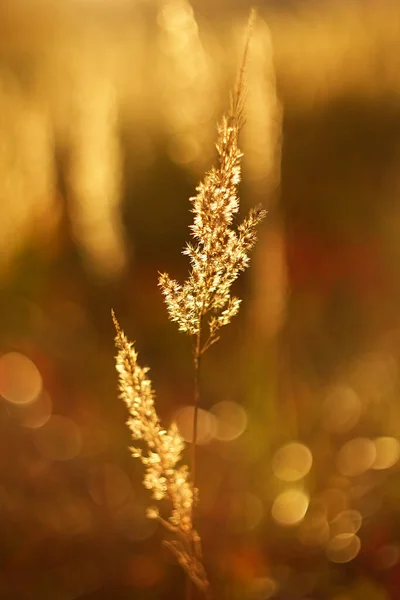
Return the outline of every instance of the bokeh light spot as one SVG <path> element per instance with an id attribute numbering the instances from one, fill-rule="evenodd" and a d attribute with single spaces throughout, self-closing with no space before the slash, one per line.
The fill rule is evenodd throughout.
<path id="1" fill-rule="evenodd" d="M 326 397 L 323 407 L 323 413 L 322 422 L 323 426 L 327 431 L 338 434 L 345 433 L 355 426 L 359 420 L 362 413 L 362 402 L 358 395 L 351 387 L 344 385 L 336 385 L 331 389 Z"/>
<path id="2" fill-rule="evenodd" d="M 237 403 L 232 401 L 221 401 L 212 407 L 211 412 L 216 418 L 216 426 L 215 437 L 221 441 L 231 441 L 236 439 L 245 431 L 247 424 L 247 414 L 243 407 Z"/>
<path id="3" fill-rule="evenodd" d="M 355 534 L 359 530 L 362 524 L 362 517 L 359 511 L 355 510 L 346 510 L 341 512 L 332 520 L 331 525 L 331 530 L 332 536 L 336 536 L 344 533 Z"/>
<path id="4" fill-rule="evenodd" d="M 354 386 L 363 398 L 374 401 L 378 401 L 393 389 L 398 372 L 397 362 L 391 354 L 384 352 L 371 352 L 363 355 L 356 361 L 350 374 Z"/>
<path id="5" fill-rule="evenodd" d="M 343 445 L 338 454 L 337 463 L 338 470 L 345 476 L 356 476 L 363 473 L 372 467 L 376 458 L 376 449 L 375 445 L 370 439 L 362 437 L 358 437 L 347 442 Z"/>
<path id="6" fill-rule="evenodd" d="M 308 507 L 309 499 L 306 493 L 298 489 L 293 488 L 280 493 L 275 499 L 273 503 L 271 513 L 275 521 L 281 525 L 286 526 L 290 526 L 295 525 L 303 519 L 306 513 Z"/>
<path id="7" fill-rule="evenodd" d="M 11 352 L 4 355 L 0 358 L 0 393 L 8 402 L 16 404 L 28 404 L 36 399 L 40 394 L 42 387 L 42 378 L 35 364 L 27 357 L 22 354 L 15 352 Z"/>
<path id="8" fill-rule="evenodd" d="M 185 406 L 178 409 L 175 413 L 173 419 L 176 424 L 177 424 L 179 432 L 186 442 L 192 442 L 193 438 L 193 428 L 194 410 L 193 406 Z M 214 435 L 215 429 L 215 417 L 207 411 L 200 409 L 198 411 L 197 434 L 197 444 L 205 444 L 211 441 Z"/>
<path id="9" fill-rule="evenodd" d="M 41 427 L 50 419 L 52 412 L 52 403 L 51 398 L 47 392 L 44 389 L 35 400 L 28 404 L 10 405 L 9 410 L 10 414 L 15 418 L 21 426 L 31 429 L 36 429 Z"/>
<path id="10" fill-rule="evenodd" d="M 400 444 L 397 439 L 392 437 L 383 436 L 375 439 L 374 441 L 376 452 L 375 462 L 371 465 L 373 469 L 380 470 L 391 468 L 399 460 L 400 454 Z"/>
<path id="11" fill-rule="evenodd" d="M 273 579 L 269 577 L 257 577 L 251 582 L 250 596 L 252 600 L 267 600 L 270 598 L 274 597 L 278 590 L 278 583 Z"/>
<path id="12" fill-rule="evenodd" d="M 312 454 L 308 447 L 303 444 L 296 442 L 291 442 L 278 449 L 273 458 L 272 463 L 272 468 L 276 477 L 287 482 L 293 482 L 305 477 L 310 470 L 312 465 Z"/>
<path id="13" fill-rule="evenodd" d="M 37 429 L 32 432 L 32 440 L 37 450 L 44 459 L 51 460 L 61 460 L 59 461 L 69 460 L 75 457 L 79 454 L 81 447 L 81 434 L 77 425 L 71 418 L 59 415 L 53 415 L 43 426 Z"/>
<path id="14" fill-rule="evenodd" d="M 349 562 L 355 558 L 359 552 L 361 545 L 359 537 L 350 533 L 343 533 L 333 537 L 327 545 L 326 550 L 327 557 L 333 562 L 338 563 L 345 563 Z"/>
<path id="15" fill-rule="evenodd" d="M 400 548 L 398 544 L 388 544 L 383 546 L 378 550 L 376 558 L 376 562 L 377 566 L 381 569 L 389 569 L 399 563 L 400 557 Z"/>

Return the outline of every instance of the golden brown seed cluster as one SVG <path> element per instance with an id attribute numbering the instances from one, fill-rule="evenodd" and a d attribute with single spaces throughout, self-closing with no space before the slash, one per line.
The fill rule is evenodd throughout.
<path id="1" fill-rule="evenodd" d="M 198 335 L 204 318 L 207 322 L 208 328 L 208 336 L 202 348 L 202 352 L 218 339 L 217 331 L 224 325 L 228 324 L 239 308 L 240 300 L 230 294 L 231 286 L 241 272 L 249 266 L 249 253 L 256 241 L 256 227 L 267 213 L 259 207 L 250 210 L 248 217 L 235 229 L 232 221 L 239 209 L 238 186 L 240 179 L 242 154 L 238 145 L 239 134 L 243 120 L 242 116 L 243 90 L 241 86 L 232 102 L 228 116 L 224 117 L 218 128 L 218 140 L 216 145 L 218 156 L 218 166 L 211 169 L 197 188 L 197 195 L 190 199 L 193 205 L 194 221 L 190 228 L 195 242 L 187 245 L 183 252 L 190 257 L 191 270 L 187 281 L 182 285 L 164 273 L 160 275 L 159 284 L 164 295 L 170 319 L 177 322 L 181 331 L 194 335 Z"/>
<path id="2" fill-rule="evenodd" d="M 184 441 L 174 423 L 168 430 L 162 429 L 154 404 L 154 393 L 151 382 L 147 375 L 148 369 L 140 366 L 137 361 L 137 353 L 120 328 L 114 313 L 112 313 L 117 333 L 115 340 L 118 351 L 116 359 L 116 368 L 118 373 L 120 396 L 127 406 L 129 414 L 127 424 L 134 440 L 142 441 L 146 449 L 131 447 L 132 455 L 139 458 L 145 466 L 144 486 L 151 491 L 153 499 L 158 500 L 168 498 L 172 505 L 172 511 L 167 521 L 161 518 L 156 507 L 149 507 L 147 514 L 149 518 L 157 518 L 174 536 L 174 538 L 165 543 L 176 556 L 178 561 L 185 569 L 195 584 L 201 589 L 206 590 L 209 584 L 201 560 L 200 538 L 193 527 L 192 518 L 192 509 L 194 498 L 194 491 L 189 479 L 189 471 L 186 465 L 178 466 L 184 446 Z"/>

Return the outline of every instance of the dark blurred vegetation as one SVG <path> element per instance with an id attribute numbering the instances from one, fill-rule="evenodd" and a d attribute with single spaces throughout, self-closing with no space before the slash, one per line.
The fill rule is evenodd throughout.
<path id="1" fill-rule="evenodd" d="M 157 274 L 164 269 L 183 279 L 188 263 L 179 252 L 188 238 L 189 196 L 212 161 L 216 122 L 226 105 L 240 54 L 249 3 L 175 0 L 16 0 L 0 4 L 0 503 L 1 541 L 0 598 L 7 600 L 143 599 L 184 598 L 184 576 L 161 545 L 162 533 L 144 514 L 149 499 L 142 485 L 142 467 L 130 457 L 125 408 L 117 396 L 111 306 L 151 372 L 161 416 L 167 423 L 175 417 L 184 432 L 192 393 L 191 343 L 168 321 L 157 285 Z M 257 29 L 250 58 L 248 122 L 243 133 L 244 162 L 242 192 L 244 208 L 261 200 L 270 211 L 250 268 L 238 286 L 242 311 L 204 361 L 203 444 L 198 447 L 201 526 L 206 564 L 218 598 L 258 600 L 280 599 L 383 600 L 400 597 L 399 361 L 400 357 L 400 201 L 400 8 L 397 1 L 271 1 L 257 3 L 271 30 Z M 282 161 L 279 169 L 280 112 L 274 92 L 282 103 Z M 278 85 L 275 91 L 270 49 Z"/>

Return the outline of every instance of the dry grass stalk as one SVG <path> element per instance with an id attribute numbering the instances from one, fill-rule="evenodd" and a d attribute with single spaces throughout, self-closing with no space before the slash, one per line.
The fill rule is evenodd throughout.
<path id="1" fill-rule="evenodd" d="M 232 227 L 234 216 L 239 210 L 238 185 L 240 181 L 242 155 L 238 144 L 240 131 L 244 121 L 243 114 L 245 95 L 244 77 L 252 22 L 255 16 L 251 14 L 242 64 L 228 114 L 224 116 L 218 128 L 218 166 L 211 169 L 197 188 L 197 195 L 192 198 L 194 221 L 190 231 L 196 243 L 187 245 L 183 253 L 189 256 L 192 268 L 186 281 L 182 286 L 165 274 L 160 275 L 159 284 L 164 295 L 170 319 L 177 322 L 180 330 L 188 333 L 194 340 L 195 389 L 191 478 L 187 465 L 179 465 L 185 442 L 173 423 L 168 431 L 162 428 L 154 404 L 154 394 L 151 383 L 147 376 L 148 369 L 140 367 L 137 362 L 137 354 L 121 329 L 113 312 L 118 353 L 116 361 L 121 397 L 127 405 L 130 416 L 127 422 L 133 439 L 143 442 L 147 449 L 132 448 L 133 456 L 140 458 L 145 467 L 144 486 L 150 490 L 155 500 L 169 499 L 173 509 L 168 519 L 162 518 L 156 508 L 149 508 L 148 516 L 159 520 L 173 536 L 166 543 L 188 575 L 189 579 L 198 589 L 207 594 L 209 586 L 202 560 L 201 543 L 193 522 L 193 508 L 198 495 L 196 484 L 196 461 L 197 419 L 200 396 L 199 375 L 200 356 L 219 339 L 218 331 L 238 313 L 240 300 L 230 293 L 231 286 L 241 272 L 249 266 L 249 253 L 256 241 L 256 229 L 266 212 L 259 207 L 250 210 L 249 214 L 237 228 Z"/>
<path id="2" fill-rule="evenodd" d="M 259 206 L 251 209 L 248 215 L 236 229 L 233 225 L 234 216 L 239 212 L 238 186 L 241 178 L 241 160 L 243 155 L 239 147 L 239 135 L 244 122 L 245 86 L 244 80 L 250 40 L 255 14 L 252 10 L 249 20 L 243 57 L 234 92 L 231 97 L 229 110 L 218 126 L 218 137 L 216 145 L 219 164 L 210 170 L 196 189 L 197 195 L 191 198 L 194 221 L 190 228 L 195 243 L 188 243 L 183 253 L 189 256 L 191 268 L 187 281 L 182 285 L 165 273 L 160 275 L 159 284 L 165 299 L 170 319 L 177 322 L 180 330 L 192 336 L 194 341 L 194 358 L 195 380 L 192 460 L 191 468 L 193 485 L 196 486 L 196 449 L 198 410 L 200 398 L 200 358 L 219 338 L 219 329 L 229 323 L 239 310 L 241 299 L 231 295 L 231 286 L 241 272 L 249 266 L 249 253 L 256 241 L 256 229 L 267 213 Z"/>
<path id="3" fill-rule="evenodd" d="M 136 447 L 131 447 L 132 455 L 139 458 L 145 466 L 144 486 L 152 492 L 153 499 L 158 501 L 168 498 L 172 505 L 172 511 L 168 520 L 162 519 L 156 507 L 150 507 L 147 513 L 148 517 L 158 519 L 175 537 L 166 543 L 195 585 L 206 593 L 208 586 L 208 581 L 201 559 L 200 537 L 192 526 L 192 509 L 194 498 L 194 491 L 189 479 L 189 471 L 186 465 L 178 466 L 185 444 L 174 423 L 168 430 L 162 428 L 154 404 L 155 397 L 151 382 L 147 376 L 148 368 L 140 366 L 137 361 L 138 355 L 120 327 L 114 313 L 111 314 L 117 331 L 115 340 L 118 353 L 116 360 L 116 368 L 118 373 L 120 396 L 127 406 L 130 415 L 127 423 L 133 439 L 142 442 L 146 447 L 145 451 Z"/>
<path id="4" fill-rule="evenodd" d="M 229 112 L 223 118 L 218 127 L 218 140 L 216 145 L 218 156 L 218 166 L 211 169 L 196 189 L 197 195 L 190 199 L 193 205 L 194 221 L 190 228 L 195 244 L 188 243 L 183 253 L 189 256 L 192 267 L 187 281 L 182 285 L 164 273 L 160 275 L 159 284 L 164 295 L 170 319 L 177 322 L 180 330 L 196 337 L 204 333 L 204 324 L 209 331 L 199 347 L 199 354 L 203 354 L 218 338 L 219 329 L 230 322 L 239 310 L 240 300 L 230 294 L 231 286 L 241 272 L 249 266 L 249 253 L 256 241 L 256 228 L 265 215 L 265 211 L 259 206 L 250 210 L 248 217 L 236 229 L 232 227 L 234 215 L 239 211 L 238 185 L 240 181 L 242 153 L 239 148 L 239 134 L 244 122 L 243 112 L 245 96 L 244 73 L 247 61 L 248 37 L 235 91 L 231 99 Z"/>

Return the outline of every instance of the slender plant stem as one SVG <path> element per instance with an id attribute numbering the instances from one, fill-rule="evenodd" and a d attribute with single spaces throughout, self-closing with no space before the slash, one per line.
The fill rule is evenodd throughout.
<path id="1" fill-rule="evenodd" d="M 186 585 L 185 600 L 192 600 L 193 596 L 193 592 L 194 588 L 192 580 L 189 574 L 187 574 L 186 577 Z"/>
<path id="2" fill-rule="evenodd" d="M 193 491 L 195 493 L 197 478 L 196 465 L 197 467 L 197 451 L 196 451 L 198 432 L 198 417 L 200 398 L 200 367 L 201 345 L 201 319 L 200 321 L 200 327 L 195 339 L 194 356 L 194 382 L 193 411 L 192 447 L 191 460 L 191 467 Z M 186 592 L 186 600 L 192 600 L 194 588 L 191 580 L 189 576 L 187 579 Z M 192 505 L 192 526 L 194 529 L 194 511 L 195 499 Z M 195 544 L 192 538 L 192 546 L 191 550 L 194 556 L 195 552 Z"/>
<path id="3" fill-rule="evenodd" d="M 200 400 L 200 367 L 201 345 L 201 327 L 196 336 L 196 341 L 194 353 L 194 399 L 193 403 L 194 407 L 193 420 L 192 443 L 192 478 L 193 486 L 195 489 L 197 481 L 196 465 L 197 451 L 196 451 L 198 432 L 198 416 Z"/>

